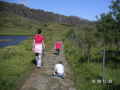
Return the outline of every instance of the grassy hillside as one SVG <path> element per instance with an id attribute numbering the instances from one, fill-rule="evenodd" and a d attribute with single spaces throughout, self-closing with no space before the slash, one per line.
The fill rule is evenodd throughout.
<path id="1" fill-rule="evenodd" d="M 0 14 L 0 35 L 5 34 L 34 34 L 35 30 L 38 28 L 40 28 L 40 23 L 36 21 L 25 18 L 11 13 L 10 12 L 8 16 L 8 13 L 4 12 L 3 12 L 1 13 Z"/>
<path id="2" fill-rule="evenodd" d="M 46 11 L 39 9 L 35 9 L 29 8 L 21 4 L 10 3 L 6 2 L 0 1 L 0 13 L 4 11 L 5 12 L 9 13 L 13 13 L 13 14 L 21 16 L 27 18 L 38 21 L 42 23 L 50 23 L 48 22 L 59 23 L 74 24 L 74 25 L 87 24 L 91 23 L 89 20 L 83 19 L 76 16 L 66 16 L 51 12 Z"/>

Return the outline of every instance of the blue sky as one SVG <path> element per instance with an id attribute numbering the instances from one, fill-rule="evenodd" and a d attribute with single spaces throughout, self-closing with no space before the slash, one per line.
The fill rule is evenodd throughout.
<path id="1" fill-rule="evenodd" d="M 99 15 L 104 12 L 108 12 L 109 10 L 109 8 L 108 8 L 111 2 L 111 0 L 20 0 L 22 1 L 26 1 L 28 7 L 38 9 L 42 9 L 46 11 L 50 11 L 56 13 L 62 14 L 68 16 L 77 16 L 85 19 L 92 20 L 96 20 L 96 16 Z M 19 0 L 4 0 L 6 1 L 15 2 L 19 3 L 21 1 Z"/>

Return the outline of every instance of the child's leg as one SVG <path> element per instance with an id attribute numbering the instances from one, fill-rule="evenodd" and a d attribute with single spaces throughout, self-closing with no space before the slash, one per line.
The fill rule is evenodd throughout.
<path id="1" fill-rule="evenodd" d="M 57 54 L 56 52 L 56 54 L 59 55 L 59 49 L 56 49 Z"/>
<path id="2" fill-rule="evenodd" d="M 60 49 L 57 49 L 57 55 L 61 54 L 60 53 Z"/>
<path id="3" fill-rule="evenodd" d="M 41 61 L 42 55 L 40 54 L 38 54 L 37 66 L 37 67 L 41 67 L 42 63 L 42 59 Z"/>
<path id="4" fill-rule="evenodd" d="M 35 63 L 37 66 L 38 54 L 38 53 L 35 53 Z"/>

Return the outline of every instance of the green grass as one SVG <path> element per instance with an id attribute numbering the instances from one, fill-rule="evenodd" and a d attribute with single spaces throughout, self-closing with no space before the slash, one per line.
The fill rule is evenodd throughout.
<path id="1" fill-rule="evenodd" d="M 29 76 L 30 73 L 34 67 L 32 60 L 34 59 L 34 55 L 32 51 L 32 39 L 30 39 L 23 42 L 18 45 L 5 47 L 6 48 L 0 48 L 0 70 L 0 90 L 18 90 L 21 85 L 21 84 L 27 76 Z M 7 20 L 14 26 L 12 28 L 11 25 L 8 25 L 8 27 L 0 27 L 3 29 L 0 31 L 0 35 L 31 35 L 35 34 L 35 33 L 37 29 L 38 28 L 42 28 L 43 32 L 43 34 L 45 37 L 46 51 L 47 51 L 53 48 L 56 40 L 62 40 L 64 38 L 64 34 L 69 30 L 69 27 L 66 27 L 66 26 L 53 23 L 49 23 L 46 27 L 44 24 L 37 24 L 37 27 L 33 22 L 33 28 L 31 29 L 21 26 L 21 27 L 18 25 L 14 25 L 14 19 L 12 22 L 9 16 Z M 22 18 L 22 22 L 27 21 L 27 20 L 21 17 L 17 16 L 17 18 Z M 28 22 L 24 24 L 29 26 L 30 22 Z M 22 30 L 19 28 L 23 28 Z M 4 16 L 3 20 L 5 18 Z M 3 22 L 2 20 L 1 22 Z M 6 22 L 5 24 L 7 24 Z"/>
<path id="2" fill-rule="evenodd" d="M 96 83 L 99 81 L 97 80 L 102 80 L 103 74 L 102 62 L 97 61 L 99 60 L 97 59 L 101 57 L 102 56 L 96 54 L 100 54 L 98 52 L 102 49 L 98 48 L 100 49 L 94 48 L 93 47 L 91 52 L 92 56 L 91 54 L 92 57 L 91 58 L 95 60 L 93 61 L 88 62 L 87 59 L 83 59 L 86 57 L 81 55 L 83 54 L 82 53 L 81 48 L 77 47 L 77 45 L 76 45 L 69 40 L 65 40 L 64 43 L 65 41 L 65 54 L 66 58 L 71 66 L 74 73 L 73 77 L 77 90 L 119 90 L 120 80 L 120 78 L 118 78 L 120 74 L 120 70 L 118 66 L 116 69 L 116 64 L 112 63 L 110 63 L 105 64 L 105 72 L 104 76 L 105 80 L 109 83 L 105 84 L 101 83 Z M 112 82 L 110 85 L 109 80 L 112 80 Z M 113 66 L 111 68 L 110 64 Z M 92 82 L 95 81 L 95 83 Z M 101 60 L 102 61 L 102 57 Z M 95 55 L 97 56 L 94 56 Z"/>
<path id="3" fill-rule="evenodd" d="M 34 34 L 22 33 L 0 33 L 0 36 L 33 36 Z"/>
<path id="4" fill-rule="evenodd" d="M 100 56 L 100 51 L 104 49 L 99 45 L 101 45 L 101 41 L 97 42 L 96 41 L 97 36 L 93 36 L 96 31 L 85 33 L 84 28 L 80 27 L 76 27 L 65 24 L 61 24 L 53 23 L 42 24 L 38 22 L 19 16 L 18 16 L 11 14 L 9 15 L 5 14 L 1 14 L 0 21 L 0 35 L 34 35 L 37 29 L 40 28 L 43 30 L 43 34 L 45 37 L 46 51 L 51 50 L 54 46 L 55 41 L 59 40 L 63 40 L 64 42 L 64 53 L 73 71 L 74 72 L 73 77 L 77 90 L 119 90 L 120 80 L 119 78 L 120 74 L 120 70 L 119 68 L 115 68 L 116 64 L 110 63 L 105 67 L 105 75 L 106 79 L 114 80 L 113 81 L 113 82 L 110 86 L 108 85 L 99 84 L 95 83 L 92 83 L 92 80 L 97 80 L 101 78 L 103 74 L 102 71 L 102 63 L 97 60 L 102 58 L 101 54 Z M 33 66 L 32 61 L 34 57 L 34 55 L 31 50 L 32 46 L 32 40 L 26 40 L 19 45 L 6 47 L 7 48 L 0 48 L 0 90 L 15 90 L 20 84 L 23 80 L 32 70 Z M 97 43 L 98 46 L 94 47 L 95 46 L 92 46 L 90 54 L 91 54 L 91 58 L 93 61 L 88 62 L 83 53 L 84 48 L 80 48 L 77 44 L 79 43 L 76 41 L 82 41 L 83 46 L 86 45 L 86 40 L 88 39 L 92 40 L 92 43 L 96 42 Z M 76 36 L 75 38 L 73 32 L 78 35 L 76 39 Z M 88 37 L 86 39 L 86 33 Z"/>
<path id="5" fill-rule="evenodd" d="M 23 42 L 19 45 L 15 46 L 10 46 L 5 48 L 1 48 L 0 51 L 1 51 L 0 54 L 0 70 L 1 68 L 0 73 L 0 90 L 16 90 L 16 89 L 20 83 L 28 73 L 30 73 L 33 68 L 32 60 L 34 59 L 33 52 L 32 54 L 31 47 L 31 40 L 27 40 Z"/>
<path id="6" fill-rule="evenodd" d="M 41 24 L 38 22 L 34 20 L 33 20 L 20 16 L 10 13 L 9 12 L 9 16 L 8 13 L 2 12 L 0 14 L 0 35 L 33 35 L 36 31 L 36 29 L 40 28 Z"/>

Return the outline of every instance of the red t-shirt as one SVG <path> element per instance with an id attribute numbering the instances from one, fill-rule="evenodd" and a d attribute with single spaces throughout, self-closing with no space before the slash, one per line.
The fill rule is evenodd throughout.
<path id="1" fill-rule="evenodd" d="M 56 42 L 55 45 L 55 49 L 61 49 L 62 47 L 62 42 Z"/>
<path id="2" fill-rule="evenodd" d="M 37 34 L 34 36 L 35 44 L 41 44 L 44 39 L 44 37 L 42 36 L 43 35 Z"/>

